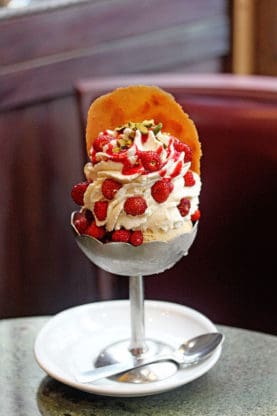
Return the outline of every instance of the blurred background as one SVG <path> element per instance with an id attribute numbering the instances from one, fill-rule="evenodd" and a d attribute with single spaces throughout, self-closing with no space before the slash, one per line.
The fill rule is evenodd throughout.
<path id="1" fill-rule="evenodd" d="M 70 212 L 76 208 L 70 197 L 71 186 L 83 179 L 83 165 L 85 160 L 83 131 L 84 125 L 82 93 L 85 80 L 106 77 L 153 76 L 154 83 L 156 74 L 168 74 L 174 81 L 174 75 L 204 74 L 206 79 L 219 75 L 229 74 L 239 77 L 268 77 L 275 86 L 275 104 L 273 91 L 270 100 L 270 111 L 276 110 L 277 40 L 277 0 L 141 0 L 137 2 L 130 0 L 34 0 L 0 2 L 0 162 L 1 203 L 0 208 L 1 227 L 0 240 L 0 317 L 53 314 L 72 306 L 97 300 L 124 298 L 128 296 L 128 279 L 111 276 L 91 265 L 77 247 L 69 224 Z M 250 236 L 244 235 L 236 247 L 241 246 L 239 255 L 233 252 L 235 243 L 223 247 L 209 246 L 209 235 L 203 235 L 199 228 L 200 240 L 192 247 L 190 255 L 162 277 L 160 284 L 155 277 L 146 278 L 146 297 L 182 303 L 203 312 L 216 322 L 269 332 L 276 332 L 276 313 L 273 286 L 273 261 L 276 250 L 270 232 L 264 230 L 274 216 L 272 188 L 265 194 L 257 194 L 257 209 L 263 209 L 261 202 L 267 201 L 267 211 L 257 216 L 259 223 L 254 222 L 248 227 L 255 227 L 256 252 L 248 250 L 246 262 L 244 252 Z M 268 156 L 269 162 L 260 169 L 268 170 L 276 166 L 276 143 L 271 139 Z M 252 157 L 253 165 L 267 137 L 254 145 L 258 153 Z M 236 230 L 229 221 L 228 238 Z M 272 173 L 267 171 L 266 178 L 271 178 L 270 187 L 274 186 Z M 228 250 L 228 263 L 218 260 L 226 255 Z M 237 189 L 236 195 L 244 193 L 245 189 Z M 204 201 L 207 205 L 210 199 L 204 194 Z M 262 112 L 256 112 L 256 118 L 262 117 Z M 203 166 L 210 159 L 203 157 Z M 271 128 L 266 136 L 274 135 Z M 210 248 L 205 252 L 205 241 Z M 208 221 L 221 221 L 218 217 Z"/>

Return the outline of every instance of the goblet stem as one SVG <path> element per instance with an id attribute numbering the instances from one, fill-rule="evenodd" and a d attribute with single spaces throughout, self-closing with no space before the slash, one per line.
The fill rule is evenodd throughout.
<path id="1" fill-rule="evenodd" d="M 131 324 L 131 341 L 129 349 L 131 353 L 134 357 L 138 358 L 147 351 L 147 347 L 145 341 L 144 315 L 144 299 L 143 278 L 142 274 L 135 276 L 130 276 L 129 281 L 129 294 L 130 302 Z"/>

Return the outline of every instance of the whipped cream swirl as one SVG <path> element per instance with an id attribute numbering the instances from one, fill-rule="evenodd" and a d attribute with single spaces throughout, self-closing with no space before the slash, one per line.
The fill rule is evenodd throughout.
<path id="1" fill-rule="evenodd" d="M 86 178 L 90 183 L 84 195 L 84 207 L 94 212 L 94 206 L 96 202 L 106 200 L 102 192 L 103 182 L 108 178 L 112 179 L 121 184 L 113 199 L 108 201 L 107 214 L 105 220 L 100 221 L 96 218 L 97 226 L 105 226 L 107 231 L 118 230 L 122 228 L 129 230 L 150 230 L 154 232 L 166 232 L 183 226 L 185 221 L 191 221 L 191 215 L 198 209 L 201 184 L 199 175 L 191 171 L 194 181 L 187 187 L 183 176 L 190 170 L 191 162 L 185 160 L 185 152 L 176 147 L 176 142 L 180 142 L 169 134 L 161 132 L 155 133 L 150 129 L 147 135 L 142 134 L 139 128 L 135 131 L 127 127 L 120 133 L 120 140 L 118 131 L 107 130 L 101 134 L 110 139 L 100 149 L 92 148 L 91 161 L 85 165 L 84 170 Z M 146 201 L 147 207 L 144 213 L 140 215 L 130 215 L 125 212 L 124 205 L 127 199 L 135 196 L 142 197 Z M 165 202 L 157 202 L 152 193 L 152 186 L 163 178 L 171 182 L 171 190 Z M 160 163 L 156 170 L 152 171 L 145 168 L 144 155 L 153 151 L 159 157 Z M 183 217 L 178 207 L 183 198 L 189 199 L 190 205 L 188 213 Z M 133 131 L 132 141 L 129 139 Z"/>

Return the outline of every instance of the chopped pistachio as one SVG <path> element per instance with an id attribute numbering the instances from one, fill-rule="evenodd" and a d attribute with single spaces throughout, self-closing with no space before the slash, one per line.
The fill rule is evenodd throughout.
<path id="1" fill-rule="evenodd" d="M 163 125 L 161 124 L 163 123 L 160 123 L 154 127 L 153 131 L 156 136 L 161 130 Z"/>
<path id="2" fill-rule="evenodd" d="M 117 140 L 117 143 L 119 147 L 121 147 L 126 145 L 126 140 L 122 138 L 121 138 Z"/>
<path id="3" fill-rule="evenodd" d="M 133 143 L 132 139 L 130 138 L 126 140 L 126 143 L 129 148 Z"/>
<path id="4" fill-rule="evenodd" d="M 139 124 L 137 128 L 138 128 L 138 129 L 141 133 L 142 134 L 148 134 L 148 128 L 142 124 Z"/>
<path id="5" fill-rule="evenodd" d="M 140 124 L 142 124 L 146 127 L 150 128 L 154 126 L 154 120 L 152 119 L 150 120 L 145 120 Z"/>
<path id="6" fill-rule="evenodd" d="M 116 128 L 115 127 L 115 131 L 122 132 L 123 132 L 125 128 L 129 127 L 129 123 L 124 125 L 123 125 Z"/>
<path id="7" fill-rule="evenodd" d="M 115 130 L 119 132 L 123 132 L 127 127 L 133 131 L 128 134 L 129 138 L 134 138 L 134 133 L 137 129 L 138 130 L 143 134 L 148 134 L 150 128 L 154 128 L 153 129 L 154 134 L 156 134 L 160 131 L 162 127 L 162 123 L 157 124 L 156 126 L 153 119 L 149 120 L 145 120 L 142 122 L 133 122 L 131 121 L 123 125 L 116 128 Z"/>
<path id="8" fill-rule="evenodd" d="M 121 150 L 121 148 L 119 147 L 114 147 L 112 150 L 113 153 L 119 153 Z"/>
<path id="9" fill-rule="evenodd" d="M 122 148 L 120 149 L 125 149 L 130 147 L 131 146 L 133 142 L 132 142 L 131 138 L 127 137 L 127 138 L 122 137 L 118 139 L 117 142 L 118 147 Z"/>

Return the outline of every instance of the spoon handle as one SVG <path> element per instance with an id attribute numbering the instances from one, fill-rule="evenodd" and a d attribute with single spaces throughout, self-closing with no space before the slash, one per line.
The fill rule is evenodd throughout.
<path id="1" fill-rule="evenodd" d="M 191 347 L 187 346 L 188 352 L 191 353 L 184 354 L 184 347 L 181 351 L 180 349 L 170 354 L 162 354 L 144 359 L 137 360 L 131 359 L 122 363 L 118 363 L 97 368 L 75 375 L 76 381 L 80 383 L 89 383 L 104 378 L 109 377 L 150 364 L 167 361 L 168 362 L 173 362 L 177 368 L 182 367 L 187 367 L 191 365 L 194 365 L 206 359 L 211 355 L 224 339 L 223 335 L 219 333 L 210 333 L 212 334 L 201 335 L 191 340 L 187 343 L 192 345 Z"/>
<path id="2" fill-rule="evenodd" d="M 164 355 L 159 356 L 154 356 L 148 359 L 144 359 L 136 361 L 132 360 L 129 360 L 123 363 L 118 363 L 105 366 L 97 368 L 75 375 L 76 381 L 80 383 L 88 383 L 104 378 L 112 376 L 147 365 L 154 363 L 166 361 L 170 361 L 174 363 L 179 367 L 179 363 L 176 360 L 172 355 Z"/>

